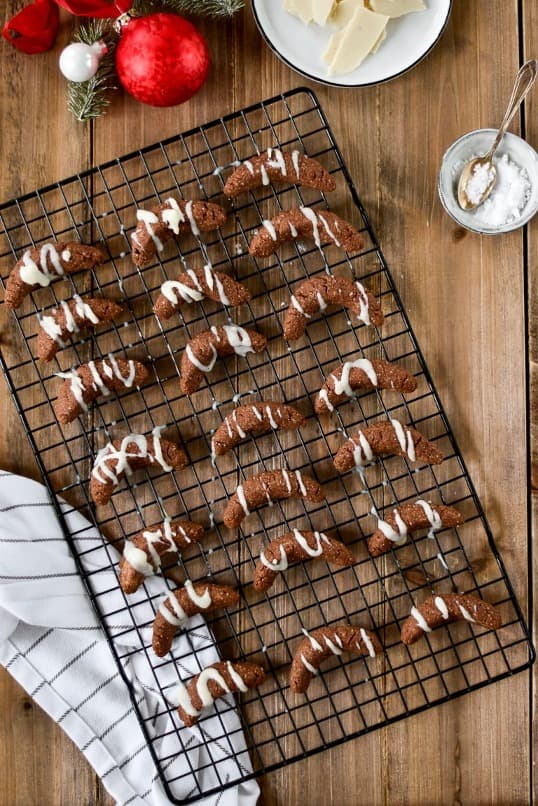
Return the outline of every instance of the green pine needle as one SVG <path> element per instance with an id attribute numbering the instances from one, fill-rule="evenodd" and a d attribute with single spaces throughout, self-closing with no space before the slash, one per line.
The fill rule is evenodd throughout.
<path id="1" fill-rule="evenodd" d="M 243 0 L 137 0 L 134 4 L 134 11 L 141 13 L 148 13 L 159 10 L 168 10 L 182 14 L 189 14 L 213 17 L 222 17 L 231 16 L 241 9 L 244 5 Z"/>
<path id="2" fill-rule="evenodd" d="M 86 25 L 80 27 L 75 37 L 77 41 L 90 45 L 103 40 L 108 47 L 108 51 L 102 58 L 96 75 L 86 82 L 68 82 L 67 95 L 67 106 L 69 110 L 77 120 L 83 122 L 97 117 L 105 112 L 110 103 L 108 96 L 108 91 L 117 88 L 114 58 L 114 52 L 117 41 L 109 22 L 102 20 L 92 20 Z"/>

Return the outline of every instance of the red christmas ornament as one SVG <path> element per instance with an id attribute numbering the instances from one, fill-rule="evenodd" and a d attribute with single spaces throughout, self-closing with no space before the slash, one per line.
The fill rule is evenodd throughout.
<path id="1" fill-rule="evenodd" d="M 127 92 L 140 102 L 159 107 L 178 105 L 190 99 L 201 87 L 206 79 L 210 64 L 210 56 L 205 39 L 191 23 L 178 15 L 170 13 L 156 13 L 144 17 L 129 19 L 122 27 L 120 40 L 116 52 L 116 68 L 120 82 Z"/>
<path id="2" fill-rule="evenodd" d="M 37 0 L 24 8 L 10 19 L 3 27 L 2 36 L 16 48 L 24 53 L 31 54 L 41 53 L 50 49 L 54 43 L 59 25 L 59 13 L 57 5 L 51 0 Z"/>
<path id="3" fill-rule="evenodd" d="M 133 4 L 133 0 L 55 0 L 56 3 L 64 8 L 71 13 L 78 16 L 101 18 L 116 18 L 131 8 Z"/>

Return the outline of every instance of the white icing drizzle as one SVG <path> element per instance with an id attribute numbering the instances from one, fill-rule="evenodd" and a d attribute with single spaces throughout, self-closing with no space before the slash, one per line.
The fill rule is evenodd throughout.
<path id="1" fill-rule="evenodd" d="M 245 515 L 245 516 L 249 516 L 250 512 L 246 498 L 243 485 L 238 485 L 236 492 L 237 497 Z"/>
<path id="2" fill-rule="evenodd" d="M 180 681 L 168 695 L 167 698 L 174 707 L 181 707 L 189 716 L 197 718 L 201 712 L 195 709 L 190 698 L 187 686 Z"/>
<path id="3" fill-rule="evenodd" d="M 334 233 L 330 228 L 328 223 L 324 216 L 321 213 L 317 215 L 319 219 L 322 223 L 330 239 L 334 242 L 336 246 L 341 246 L 340 242 Z"/>
<path id="4" fill-rule="evenodd" d="M 75 312 L 79 317 L 87 320 L 93 324 L 99 323 L 100 319 L 94 312 L 90 305 L 84 302 L 80 296 L 76 294 L 72 297 L 75 302 Z M 78 328 L 74 331 L 77 332 Z M 76 329 L 76 322 L 75 327 Z"/>
<path id="5" fill-rule="evenodd" d="M 475 623 L 475 619 L 473 618 L 472 617 L 468 611 L 462 604 L 458 603 L 458 608 L 460 611 L 464 619 L 469 622 L 474 623 Z"/>
<path id="6" fill-rule="evenodd" d="M 158 611 L 172 626 L 179 627 L 188 619 L 187 615 L 179 603 L 173 591 L 170 591 L 160 605 Z M 166 605 L 167 602 L 173 611 L 172 613 Z"/>
<path id="7" fill-rule="evenodd" d="M 186 354 L 189 361 L 199 370 L 204 373 L 207 373 L 211 372 L 215 365 L 218 355 L 216 348 L 213 344 L 209 345 L 213 356 L 210 359 L 208 364 L 203 364 L 196 356 L 190 344 L 187 344 L 186 349 Z"/>
<path id="8" fill-rule="evenodd" d="M 244 163 L 243 163 L 252 176 L 254 176 L 255 172 L 254 166 L 250 160 L 245 160 Z"/>
<path id="9" fill-rule="evenodd" d="M 60 303 L 61 308 L 64 314 L 65 320 L 65 329 L 70 333 L 76 333 L 79 329 L 77 325 L 69 304 L 65 301 L 62 300 Z"/>
<path id="10" fill-rule="evenodd" d="M 216 668 L 208 667 L 199 674 L 196 684 L 196 690 L 202 703 L 203 708 L 207 708 L 211 706 L 215 699 L 211 693 L 208 685 L 211 680 L 217 683 L 224 693 L 230 693 L 230 689 L 221 673 Z"/>
<path id="11" fill-rule="evenodd" d="M 396 530 L 386 521 L 379 519 L 377 528 L 383 533 L 385 537 L 393 542 L 397 545 L 402 545 L 406 542 L 408 531 L 407 526 L 401 517 L 397 509 L 393 509 L 393 513 L 396 523 Z"/>
<path id="12" fill-rule="evenodd" d="M 313 233 L 313 237 L 316 245 L 319 249 L 321 246 L 321 242 L 319 234 L 319 227 L 318 218 L 315 212 L 310 208 L 305 206 L 299 208 L 305 218 L 309 220 L 312 225 Z"/>
<path id="13" fill-rule="evenodd" d="M 185 217 L 176 199 L 172 198 L 168 198 L 165 203 L 169 205 L 169 209 L 162 210 L 161 217 L 167 228 L 172 230 L 175 235 L 179 235 L 179 224 L 185 222 Z"/>
<path id="14" fill-rule="evenodd" d="M 287 492 L 291 494 L 292 488 L 292 486 L 290 477 L 289 473 L 286 469 L 282 469 L 282 474 L 286 487 Z"/>
<path id="15" fill-rule="evenodd" d="M 267 171 L 264 164 L 262 162 L 260 165 L 260 169 L 262 180 L 263 187 L 269 185 L 270 181 Z"/>
<path id="16" fill-rule="evenodd" d="M 234 325 L 226 325 L 221 328 L 225 331 L 228 342 L 236 354 L 244 357 L 249 353 L 254 352 L 249 334 L 244 328 Z"/>
<path id="17" fill-rule="evenodd" d="M 114 447 L 113 443 L 109 443 L 103 448 L 97 454 L 92 472 L 92 476 L 102 483 L 110 481 L 116 486 L 119 482 L 119 477 L 124 472 L 130 475 L 131 471 L 129 460 L 132 458 L 149 457 L 148 440 L 144 435 L 136 434 L 128 434 L 122 441 L 118 450 Z M 153 431 L 154 457 L 164 471 L 170 472 L 174 469 L 164 461 L 160 437 L 163 427 L 155 427 Z M 131 443 L 135 444 L 138 450 L 132 453 L 128 453 L 128 447 Z"/>
<path id="18" fill-rule="evenodd" d="M 51 280 L 56 276 L 62 276 L 64 272 L 60 257 L 54 244 L 48 243 L 40 247 L 39 256 L 39 266 L 31 257 L 31 250 L 27 250 L 23 255 L 19 271 L 20 279 L 26 284 L 31 286 L 35 285 L 39 285 L 43 287 L 50 285 Z M 52 265 L 53 272 L 49 269 L 48 260 Z"/>
<path id="19" fill-rule="evenodd" d="M 378 382 L 378 378 L 371 360 L 361 358 L 351 362 L 346 362 L 343 364 L 340 379 L 334 374 L 331 375 L 334 381 L 334 390 L 335 394 L 340 395 L 344 394 L 351 398 L 354 394 L 354 391 L 350 383 L 350 374 L 353 369 L 358 369 L 364 372 L 373 386 L 377 388 Z"/>
<path id="20" fill-rule="evenodd" d="M 298 234 L 297 230 L 291 221 L 288 221 L 288 225 L 292 238 L 297 238 Z"/>
<path id="21" fill-rule="evenodd" d="M 302 663 L 307 670 L 312 674 L 316 675 L 318 674 L 318 670 L 305 658 L 304 654 L 301 653 L 300 658 Z"/>
<path id="22" fill-rule="evenodd" d="M 302 631 L 305 636 L 309 640 L 311 645 L 314 650 L 322 652 L 323 648 L 321 644 L 311 635 L 308 632 L 305 628 L 302 628 Z"/>
<path id="23" fill-rule="evenodd" d="M 428 537 L 433 538 L 435 532 L 441 529 L 443 525 L 441 518 L 438 512 L 434 510 L 430 504 L 424 500 L 420 499 L 415 503 L 423 509 L 431 527 L 428 532 Z"/>
<path id="24" fill-rule="evenodd" d="M 373 460 L 374 456 L 370 444 L 361 429 L 358 433 L 359 442 L 358 444 L 353 440 L 354 445 L 353 454 L 353 459 L 356 466 L 361 467 Z"/>
<path id="25" fill-rule="evenodd" d="M 212 604 L 211 595 L 208 587 L 206 588 L 203 594 L 198 594 L 195 589 L 191 580 L 185 580 L 184 587 L 189 597 L 194 604 L 201 609 L 206 609 Z"/>
<path id="26" fill-rule="evenodd" d="M 61 338 L 62 334 L 62 329 L 56 320 L 55 316 L 45 315 L 40 320 L 40 326 L 47 336 L 62 347 L 64 343 Z"/>
<path id="27" fill-rule="evenodd" d="M 300 493 L 303 497 L 307 498 L 307 490 L 303 480 L 302 475 L 300 471 L 295 471 L 295 475 Z"/>
<path id="28" fill-rule="evenodd" d="M 64 249 L 61 254 L 61 257 L 64 262 L 69 262 L 71 258 L 71 253 L 69 249 Z"/>
<path id="29" fill-rule="evenodd" d="M 448 572 L 449 568 L 441 552 L 439 552 L 436 556 L 439 561 L 444 568 L 445 568 Z"/>
<path id="30" fill-rule="evenodd" d="M 297 150 L 293 150 L 291 156 L 293 167 L 297 178 L 300 178 L 299 155 L 300 152 Z"/>
<path id="31" fill-rule="evenodd" d="M 237 420 L 237 410 L 234 410 L 231 416 L 232 421 L 233 420 L 237 433 L 242 440 L 246 437 L 246 433 L 240 426 Z M 230 434 L 231 437 L 234 434 Z M 229 426 L 229 423 L 226 424 Z"/>
<path id="32" fill-rule="evenodd" d="M 330 546 L 330 541 L 326 534 L 315 531 L 313 534 L 315 544 L 314 548 L 310 546 L 305 537 L 299 530 L 295 529 L 293 531 L 294 538 L 297 543 L 308 556 L 313 557 L 318 557 L 322 555 L 323 551 L 322 542 L 323 542 Z"/>
<path id="33" fill-rule="evenodd" d="M 265 409 L 267 417 L 269 424 L 272 429 L 278 429 L 279 425 L 275 420 L 273 417 L 272 411 L 270 406 L 266 406 Z"/>
<path id="34" fill-rule="evenodd" d="M 175 281 L 165 281 L 161 287 L 161 292 L 165 298 L 175 305 L 178 303 L 180 298 L 187 303 L 197 302 L 203 299 L 204 295 L 203 293 L 186 285 L 179 281 Z"/>
<path id="35" fill-rule="evenodd" d="M 369 326 L 371 323 L 369 312 L 369 305 L 367 293 L 363 285 L 358 281 L 356 281 L 355 284 L 359 292 L 359 300 L 360 310 L 358 316 L 359 320 L 363 322 L 365 325 Z"/>
<path id="36" fill-rule="evenodd" d="M 391 418 L 390 422 L 394 429 L 395 434 L 400 445 L 402 452 L 408 456 L 411 461 L 416 461 L 415 447 L 411 433 L 407 427 L 404 428 L 400 422 Z"/>
<path id="37" fill-rule="evenodd" d="M 320 311 L 324 311 L 328 306 L 328 304 L 323 297 L 319 290 L 317 291 L 316 292 L 316 297 L 318 305 Z"/>
<path id="38" fill-rule="evenodd" d="M 449 618 L 449 612 L 446 604 L 442 597 L 436 596 L 434 599 L 434 604 L 436 608 L 442 615 L 443 619 L 448 620 Z"/>
<path id="39" fill-rule="evenodd" d="M 322 388 L 319 393 L 318 398 L 324 402 L 329 412 L 334 411 L 334 407 L 332 403 L 331 403 L 329 399 L 328 390 L 324 388 Z"/>
<path id="40" fill-rule="evenodd" d="M 327 636 L 323 634 L 323 639 L 326 645 L 331 652 L 335 655 L 339 655 L 343 654 L 342 643 L 338 635 L 335 634 L 334 639 L 335 637 L 335 643 Z"/>
<path id="41" fill-rule="evenodd" d="M 88 407 L 84 400 L 83 396 L 85 389 L 82 379 L 74 369 L 69 371 L 56 373 L 57 377 L 67 380 L 71 382 L 70 390 L 73 397 L 79 406 L 83 411 L 87 411 Z"/>
<path id="42" fill-rule="evenodd" d="M 258 405 L 252 405 L 252 409 L 253 413 L 258 421 L 262 422 L 263 420 L 263 415 L 262 413 L 257 406 Z"/>
<path id="43" fill-rule="evenodd" d="M 267 165 L 273 168 L 279 169 L 283 177 L 287 176 L 287 171 L 286 166 L 285 159 L 282 153 L 279 149 L 267 148 Z"/>
<path id="44" fill-rule="evenodd" d="M 226 666 L 231 679 L 236 687 L 240 692 L 245 693 L 248 689 L 248 687 L 241 676 L 234 667 L 230 661 L 227 661 Z"/>
<path id="45" fill-rule="evenodd" d="M 260 554 L 260 560 L 263 565 L 269 569 L 273 571 L 284 571 L 288 569 L 289 564 L 286 552 L 283 545 L 279 545 L 280 556 L 280 560 L 269 561 L 266 556 L 264 551 L 262 550 Z"/>
<path id="46" fill-rule="evenodd" d="M 185 210 L 190 226 L 192 234 L 196 237 L 200 236 L 200 231 L 197 225 L 197 223 L 193 214 L 193 201 L 189 200 L 186 204 Z"/>
<path id="47" fill-rule="evenodd" d="M 367 633 L 365 629 L 361 627 L 359 631 L 362 640 L 367 649 L 369 656 L 373 658 L 376 654 L 375 649 L 373 643 Z"/>
<path id="48" fill-rule="evenodd" d="M 425 632 L 431 632 L 431 629 L 424 617 L 421 613 L 416 607 L 412 607 L 411 611 L 411 615 L 414 619 L 419 627 Z"/>
<path id="49" fill-rule="evenodd" d="M 311 315 L 305 312 L 303 308 L 295 296 L 296 295 L 292 295 L 290 299 L 290 302 L 293 307 L 303 316 L 307 319 L 311 319 Z"/>
<path id="50" fill-rule="evenodd" d="M 144 576 L 151 576 L 154 572 L 154 568 L 148 561 L 147 555 L 145 551 L 137 547 L 133 542 L 126 540 L 124 546 L 123 557 L 128 564 L 136 571 Z"/>
<path id="51" fill-rule="evenodd" d="M 154 212 L 141 209 L 136 211 L 137 220 L 143 222 L 147 231 L 156 248 L 159 252 L 163 250 L 163 244 L 159 237 L 154 233 L 154 225 L 159 224 L 159 218 Z"/>
<path id="52" fill-rule="evenodd" d="M 266 229 L 270 236 L 272 240 L 276 242 L 277 240 L 277 235 L 275 227 L 271 220 L 263 220 L 263 227 Z"/>

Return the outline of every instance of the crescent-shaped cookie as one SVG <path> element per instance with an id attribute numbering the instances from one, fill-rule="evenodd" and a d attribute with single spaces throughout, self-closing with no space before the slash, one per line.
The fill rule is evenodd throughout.
<path id="1" fill-rule="evenodd" d="M 280 213 L 271 220 L 265 220 L 252 240 L 249 247 L 249 254 L 254 257 L 267 257 L 275 253 L 281 244 L 298 238 L 313 240 L 318 248 L 330 244 L 342 248 L 349 253 L 358 252 L 364 247 L 364 238 L 352 225 L 334 213 L 325 209 L 315 209 L 304 207 L 294 208 Z"/>
<path id="2" fill-rule="evenodd" d="M 393 455 L 402 456 L 413 462 L 418 461 L 428 464 L 440 464 L 443 460 L 443 454 L 415 428 L 402 424 L 395 419 L 375 423 L 360 430 L 343 444 L 334 457 L 334 465 L 341 474 L 355 467 L 362 467 L 373 460 L 375 456 L 386 455 Z"/>
<path id="3" fill-rule="evenodd" d="M 303 154 L 297 150 L 288 152 L 275 148 L 269 148 L 260 156 L 255 156 L 243 162 L 228 178 L 222 192 L 229 197 L 234 197 L 238 195 L 272 183 L 280 184 L 287 183 L 311 188 L 326 192 L 334 192 L 336 185 L 334 179 L 318 161 Z"/>
<path id="4" fill-rule="evenodd" d="M 292 296 L 284 319 L 283 332 L 284 338 L 288 341 L 293 341 L 304 335 L 309 321 L 316 314 L 330 306 L 340 305 L 356 314 L 360 322 L 366 325 L 380 326 L 383 321 L 383 315 L 380 304 L 373 294 L 359 282 L 346 277 L 337 277 L 327 274 L 318 277 L 310 278 L 299 285 Z"/>
<path id="5" fill-rule="evenodd" d="M 376 635 L 371 631 L 364 628 L 346 624 L 327 627 L 323 627 L 306 634 L 294 654 L 290 672 L 290 688 L 296 693 L 302 693 L 306 692 L 313 676 L 317 674 L 321 663 L 332 655 L 341 655 L 345 652 L 351 652 L 366 656 L 374 657 L 383 652 L 382 647 Z"/>
<path id="6" fill-rule="evenodd" d="M 266 591 L 271 587 L 278 573 L 287 570 L 290 564 L 313 559 L 321 559 L 339 567 L 349 567 L 355 563 L 354 557 L 350 550 L 340 541 L 322 532 L 306 531 L 294 530 L 273 540 L 261 553 L 254 572 L 253 585 L 257 591 Z"/>
<path id="7" fill-rule="evenodd" d="M 114 491 L 125 474 L 129 474 L 136 470 L 157 465 L 165 472 L 170 472 L 181 469 L 188 464 L 188 459 L 182 449 L 174 442 L 160 437 L 162 427 L 156 427 L 150 436 L 129 433 L 124 438 L 111 441 L 99 451 L 95 459 L 91 475 L 90 486 L 90 495 L 95 504 L 102 505 L 108 503 Z"/>
<path id="8" fill-rule="evenodd" d="M 224 326 L 214 326 L 197 334 L 186 346 L 181 359 L 181 371 L 180 388 L 184 394 L 190 395 L 197 391 L 202 383 L 205 375 L 212 371 L 218 358 L 228 357 L 234 354 L 243 357 L 250 353 L 260 353 L 266 348 L 266 338 L 256 330 L 243 328 L 236 325 L 226 325 Z"/>
<path id="9" fill-rule="evenodd" d="M 463 524 L 464 518 L 458 510 L 451 506 L 432 504 L 424 500 L 419 499 L 414 503 L 405 503 L 393 509 L 384 519 L 379 519 L 377 529 L 370 537 L 367 542 L 369 553 L 375 557 L 382 555 L 395 546 L 400 546 L 406 543 L 408 535 L 425 528 L 429 529 L 428 536 L 433 537 L 433 533 L 443 528 L 452 528 Z"/>
<path id="10" fill-rule="evenodd" d="M 350 398 L 361 392 L 367 392 L 373 389 L 386 389 L 403 393 L 409 393 L 415 391 L 417 387 L 417 381 L 411 373 L 396 364 L 384 360 L 360 358 L 352 361 L 348 361 L 340 365 L 330 374 L 320 390 L 314 402 L 314 411 L 319 415 L 331 412 L 339 405 Z"/>
<path id="11" fill-rule="evenodd" d="M 261 401 L 236 407 L 232 413 L 227 416 L 216 430 L 212 439 L 212 456 L 220 456 L 225 454 L 253 433 L 261 433 L 273 430 L 290 430 L 302 428 L 306 421 L 302 414 L 293 407 L 283 403 Z"/>
<path id="12" fill-rule="evenodd" d="M 64 379 L 54 405 L 54 411 L 59 422 L 63 424 L 70 423 L 83 412 L 87 411 L 89 404 L 101 396 L 107 396 L 112 391 L 120 392 L 140 386 L 148 380 L 150 375 L 148 368 L 139 361 L 116 358 L 113 354 L 109 354 L 107 359 L 91 361 L 67 372 L 58 372 L 57 376 Z"/>
<path id="13" fill-rule="evenodd" d="M 191 727 L 197 722 L 203 710 L 211 707 L 216 699 L 232 692 L 239 692 L 244 693 L 250 689 L 256 688 L 265 681 L 265 673 L 264 668 L 254 663 L 233 661 L 221 661 L 208 666 L 200 673 L 191 679 L 187 685 L 180 683 L 169 696 L 170 701 L 178 707 L 178 715 L 186 726 Z"/>
<path id="14" fill-rule="evenodd" d="M 167 320 L 185 303 L 200 302 L 204 297 L 231 307 L 237 307 L 249 301 L 251 296 L 247 287 L 222 272 L 214 271 L 208 264 L 204 269 L 195 271 L 190 269 L 179 275 L 177 279 L 165 281 L 161 286 L 161 292 L 154 305 L 153 310 L 156 316 L 162 320 Z"/>
<path id="15" fill-rule="evenodd" d="M 106 253 L 101 246 L 91 246 L 77 242 L 60 242 L 50 241 L 40 247 L 26 250 L 9 275 L 6 285 L 6 291 L 4 301 L 7 307 L 11 309 L 17 309 L 29 293 L 37 288 L 49 286 L 52 281 L 79 271 L 92 269 L 104 263 L 107 259 Z"/>
<path id="16" fill-rule="evenodd" d="M 254 510 L 278 500 L 292 498 L 299 498 L 316 503 L 325 500 L 325 494 L 319 483 L 309 476 L 298 471 L 289 471 L 281 469 L 261 472 L 246 479 L 244 483 L 238 486 L 236 491 L 229 500 L 225 509 L 223 519 L 225 525 L 230 528 L 238 528 L 243 520 Z"/>
<path id="17" fill-rule="evenodd" d="M 470 623 L 475 623 L 490 630 L 498 630 L 502 624 L 500 615 L 494 606 L 475 595 L 467 594 L 451 593 L 428 597 L 419 607 L 413 607 L 409 616 L 404 622 L 401 632 L 401 639 L 404 644 L 409 645 L 419 640 L 425 633 L 450 622 L 464 620 Z"/>
<path id="18" fill-rule="evenodd" d="M 164 557 L 176 555 L 182 550 L 201 540 L 204 534 L 204 527 L 200 524 L 187 520 L 173 521 L 165 520 L 164 522 L 139 532 L 132 540 L 125 541 L 123 553 L 119 566 L 120 570 L 119 577 L 120 586 L 124 592 L 130 594 L 136 592 L 146 577 L 151 576 L 159 571 Z"/>
<path id="19" fill-rule="evenodd" d="M 123 308 L 114 301 L 107 298 L 81 297 L 75 294 L 69 302 L 61 301 L 59 307 L 51 309 L 51 313 L 41 316 L 40 321 L 40 329 L 37 336 L 37 357 L 44 361 L 51 361 L 60 349 L 65 347 L 67 341 L 72 339 L 81 331 L 93 328 L 102 323 L 110 322 L 123 312 Z"/>
<path id="20" fill-rule="evenodd" d="M 226 222 L 226 212 L 219 204 L 198 200 L 192 200 L 186 201 L 182 199 L 168 198 L 165 202 L 154 207 L 150 210 L 138 209 L 137 214 L 138 223 L 135 232 L 131 235 L 133 263 L 141 268 L 151 262 L 157 252 L 162 252 L 164 244 L 174 236 L 180 236 L 190 232 L 196 237 L 202 232 L 216 230 Z"/>
<path id="21" fill-rule="evenodd" d="M 154 620 L 152 644 L 154 652 L 158 657 L 162 657 L 170 650 L 174 636 L 177 632 L 187 621 L 191 617 L 198 613 L 207 613 L 219 609 L 229 607 L 239 602 L 240 598 L 239 593 L 232 587 L 205 582 L 193 583 L 188 579 L 183 587 L 173 590 L 164 598 L 160 604 Z"/>

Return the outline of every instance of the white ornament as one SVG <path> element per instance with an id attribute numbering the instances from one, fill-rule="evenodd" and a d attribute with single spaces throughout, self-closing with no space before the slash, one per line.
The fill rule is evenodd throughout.
<path id="1" fill-rule="evenodd" d="M 103 42 L 97 42 L 91 45 L 80 42 L 71 44 L 64 49 L 60 55 L 59 66 L 62 73 L 68 80 L 75 82 L 84 82 L 89 80 L 96 74 L 102 57 L 107 51 L 107 45 Z"/>

